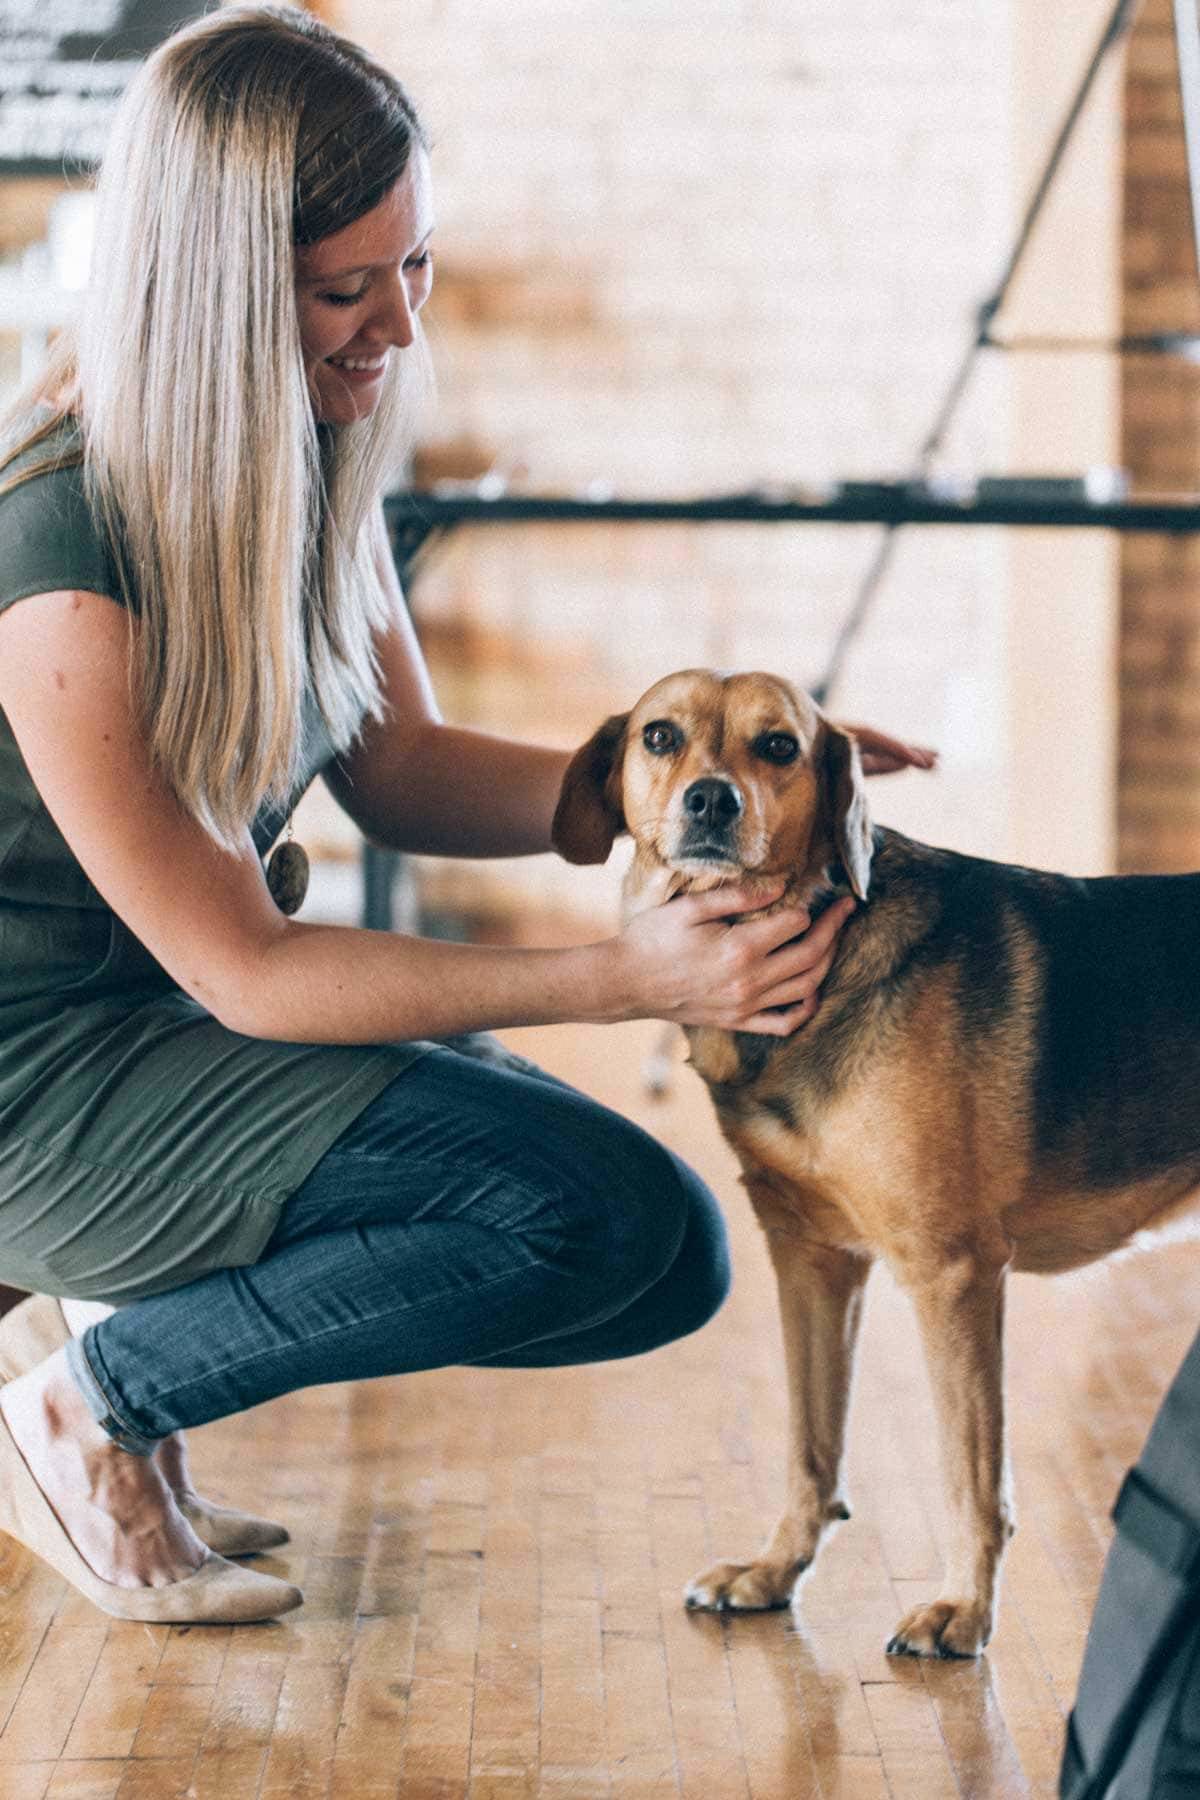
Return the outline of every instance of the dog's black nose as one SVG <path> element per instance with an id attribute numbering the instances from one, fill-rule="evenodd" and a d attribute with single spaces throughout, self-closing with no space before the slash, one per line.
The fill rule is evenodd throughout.
<path id="1" fill-rule="evenodd" d="M 691 821 L 715 827 L 727 825 L 740 814 L 743 808 L 742 798 L 736 787 L 726 779 L 707 777 L 692 782 L 684 792 L 682 803 L 685 812 Z"/>

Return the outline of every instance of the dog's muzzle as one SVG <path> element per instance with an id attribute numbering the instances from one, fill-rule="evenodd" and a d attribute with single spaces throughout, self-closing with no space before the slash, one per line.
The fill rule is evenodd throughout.
<path id="1" fill-rule="evenodd" d="M 743 799 L 737 787 L 726 778 L 704 777 L 691 782 L 682 795 L 683 828 L 680 836 L 677 853 L 680 859 L 719 862 L 736 862 L 737 827 L 743 812 Z"/>

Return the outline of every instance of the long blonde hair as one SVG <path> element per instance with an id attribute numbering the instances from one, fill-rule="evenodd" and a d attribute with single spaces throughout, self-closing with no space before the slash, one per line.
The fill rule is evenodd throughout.
<path id="1" fill-rule="evenodd" d="M 376 500 L 411 444 L 416 408 L 429 382 L 423 339 L 391 364 L 374 414 L 350 427 L 318 426 L 306 383 L 294 296 L 294 248 L 342 229 L 376 205 L 426 140 L 401 84 L 354 45 L 289 5 L 226 7 L 168 38 L 135 76 L 121 104 L 99 178 L 93 278 L 81 322 L 27 401 L 48 398 L 53 412 L 18 442 L 14 455 L 72 412 L 81 424 L 86 491 L 113 544 L 126 598 L 138 617 L 131 677 L 135 705 L 153 757 L 182 804 L 220 841 L 233 845 L 262 802 L 285 802 L 300 766 L 303 692 L 309 682 L 338 750 L 382 707 L 372 638 L 388 616 L 376 560 L 381 550 Z"/>

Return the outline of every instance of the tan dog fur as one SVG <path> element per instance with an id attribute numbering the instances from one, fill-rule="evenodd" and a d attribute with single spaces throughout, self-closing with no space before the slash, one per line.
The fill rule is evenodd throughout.
<path id="1" fill-rule="evenodd" d="M 1190 877 L 1083 883 L 938 851 L 869 825 L 856 745 L 798 690 L 775 676 L 684 671 L 653 686 L 628 714 L 607 721 L 571 762 L 555 821 L 555 843 L 571 861 L 604 861 L 618 832 L 630 831 L 636 850 L 623 892 L 627 916 L 687 891 L 786 875 L 785 902 L 814 909 L 850 886 L 862 903 L 843 928 L 817 1017 L 788 1038 L 689 1028 L 691 1062 L 707 1083 L 769 1246 L 779 1286 L 790 1402 L 790 1468 L 785 1513 L 754 1561 L 718 1563 L 688 1587 L 690 1606 L 736 1610 L 785 1606 L 831 1523 L 849 1517 L 842 1477 L 844 1428 L 864 1285 L 874 1259 L 884 1259 L 914 1302 L 936 1403 L 952 1536 L 942 1596 L 903 1617 L 888 1648 L 917 1654 L 976 1655 L 991 1633 L 1000 1562 L 1014 1523 L 1006 1472 L 1001 1381 L 1004 1290 L 1007 1269 L 1066 1270 L 1105 1255 L 1189 1206 L 1200 1178 L 1200 1035 L 1189 1011 L 1154 998 L 1200 937 L 1200 890 Z M 1152 955 L 1107 1025 L 1074 1000 L 1071 962 L 1098 917 L 1107 993 L 1116 980 L 1108 941 L 1145 943 L 1149 921 L 1165 921 Z M 727 782 L 741 804 L 724 843 L 692 855 L 684 795 L 705 778 Z M 1159 1011 L 1143 1030 L 1120 1022 L 1140 1002 Z M 797 744 L 792 761 L 769 759 L 787 737 Z M 663 724 L 678 741 L 662 749 Z"/>

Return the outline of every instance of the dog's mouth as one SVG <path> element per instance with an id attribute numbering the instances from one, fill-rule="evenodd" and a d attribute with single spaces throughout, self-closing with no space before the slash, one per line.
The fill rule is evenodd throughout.
<path id="1" fill-rule="evenodd" d="M 670 860 L 676 868 L 700 866 L 706 868 L 721 867 L 739 871 L 742 866 L 741 858 L 730 838 L 707 833 L 684 831 L 678 840 Z"/>
<path id="2" fill-rule="evenodd" d="M 681 848 L 676 860 L 681 863 L 693 863 L 698 862 L 707 865 L 717 864 L 734 868 L 740 867 L 739 860 L 723 847 L 709 844 Z"/>

